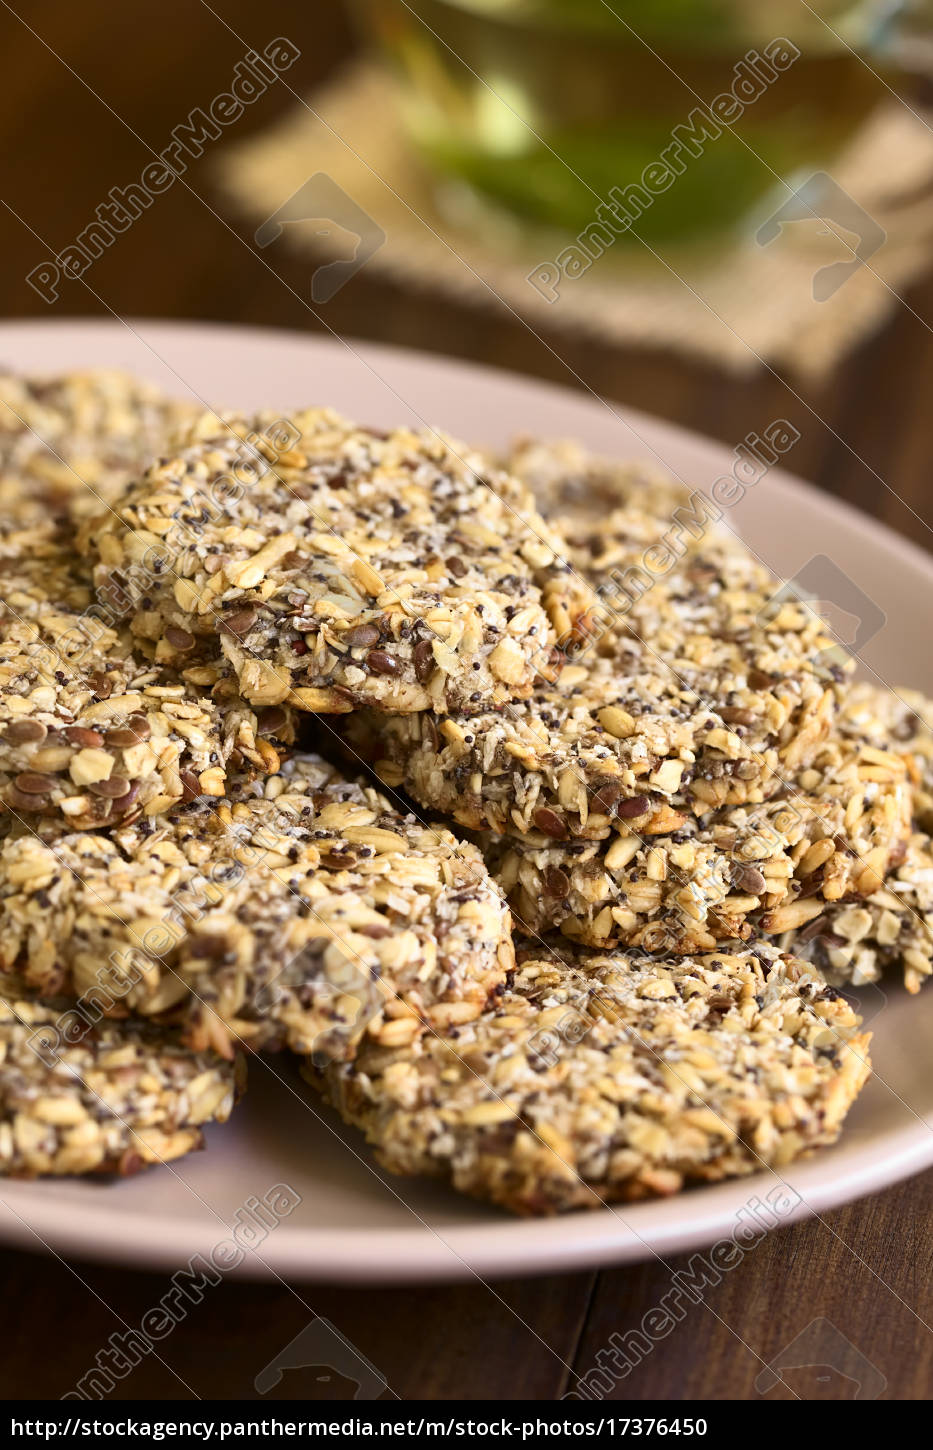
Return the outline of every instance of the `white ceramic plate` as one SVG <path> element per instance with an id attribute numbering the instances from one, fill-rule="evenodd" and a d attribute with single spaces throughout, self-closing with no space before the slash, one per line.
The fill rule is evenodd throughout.
<path id="1" fill-rule="evenodd" d="M 0 1183 L 0 1235 L 24 1247 L 113 1260 L 135 1267 L 175 1269 L 226 1239 L 242 1205 L 285 1182 L 302 1200 L 243 1261 L 236 1272 L 361 1282 L 489 1277 L 567 1270 L 691 1251 L 728 1236 L 781 1184 L 772 1174 L 692 1191 L 671 1199 L 541 1221 L 515 1221 L 437 1187 L 381 1175 L 361 1141 L 312 1099 L 285 1058 L 253 1065 L 250 1092 L 228 1125 L 210 1130 L 208 1152 L 113 1186 L 76 1182 Z M 249 408 L 321 402 L 377 426 L 407 420 L 434 424 L 475 442 L 499 446 L 517 431 L 580 438 L 593 448 L 620 457 L 654 456 L 689 482 L 705 487 L 734 464 L 729 450 L 669 425 L 584 395 L 486 368 L 384 347 L 260 330 L 148 323 L 52 322 L 0 325 L 0 363 L 29 371 L 55 371 L 89 365 L 121 366 L 150 377 L 176 393 Z M 858 583 L 888 618 L 863 653 L 867 664 L 890 683 L 933 688 L 928 639 L 933 560 L 883 527 L 775 469 L 731 513 L 740 531 L 785 579 L 821 552 Z M 933 988 L 915 998 L 888 984 L 865 995 L 864 1008 L 874 1018 L 876 1074 L 852 1113 L 839 1145 L 786 1172 L 784 1180 L 800 1198 L 781 1221 L 789 1222 L 882 1188 L 933 1163 Z"/>

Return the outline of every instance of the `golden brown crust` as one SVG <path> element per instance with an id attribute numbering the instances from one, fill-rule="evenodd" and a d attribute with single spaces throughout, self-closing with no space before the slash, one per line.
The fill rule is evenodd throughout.
<path id="1" fill-rule="evenodd" d="M 850 1006 L 808 968 L 766 946 L 727 954 L 667 961 L 638 954 L 570 952 L 564 943 L 547 954 L 532 946 L 512 985 L 483 1016 L 446 1035 L 427 1034 L 405 1049 L 366 1048 L 355 1064 L 329 1066 L 318 1080 L 347 1120 L 363 1128 L 383 1164 L 396 1173 L 441 1175 L 462 1191 L 522 1213 L 540 1214 L 673 1193 L 689 1182 L 712 1181 L 784 1165 L 834 1139 L 868 1072 L 867 1041 Z"/>

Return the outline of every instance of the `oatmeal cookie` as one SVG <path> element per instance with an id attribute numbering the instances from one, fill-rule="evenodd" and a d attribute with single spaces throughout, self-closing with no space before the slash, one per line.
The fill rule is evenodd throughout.
<path id="1" fill-rule="evenodd" d="M 132 1174 L 147 1165 L 173 1160 L 203 1145 L 202 1124 L 227 1120 L 242 1084 L 242 1058 L 227 1062 L 211 1053 L 194 1054 L 182 1047 L 176 1035 L 136 1022 L 86 1022 L 70 1008 L 10 997 L 0 998 L 0 1175 L 16 1177 L 102 1173 Z"/>
<path id="2" fill-rule="evenodd" d="M 102 592 L 123 594 L 132 604 L 134 633 L 156 650 L 172 628 L 197 637 L 203 650 L 221 649 L 236 672 L 245 698 L 256 705 L 289 701 L 306 710 L 337 714 L 362 704 L 403 711 L 495 704 L 529 694 L 536 673 L 553 665 L 555 638 L 568 635 L 585 614 L 593 592 L 568 570 L 561 557 L 562 543 L 543 522 L 526 487 L 486 466 L 481 457 L 437 436 L 397 429 L 387 435 L 355 427 L 327 409 L 311 409 L 282 420 L 270 414 L 251 419 L 205 417 L 176 452 L 127 491 L 116 518 L 87 533 L 86 546 L 100 555 L 95 577 Z"/>
<path id="3" fill-rule="evenodd" d="M 27 524 L 44 522 L 51 516 L 77 521 L 106 510 L 119 497 L 126 485 L 166 448 L 171 433 L 202 411 L 189 403 L 166 398 L 158 387 L 115 370 L 94 370 L 41 379 L 0 371 L 0 519 Z"/>
<path id="4" fill-rule="evenodd" d="M 632 819 L 603 840 L 553 840 L 545 832 L 479 837 L 487 860 L 525 928 L 538 934 L 557 926 L 564 934 L 596 947 L 621 943 L 653 951 L 688 952 L 712 950 L 719 941 L 750 938 L 756 926 L 775 934 L 798 928 L 820 915 L 827 903 L 868 896 L 879 890 L 910 836 L 911 793 L 905 760 L 874 747 L 834 737 L 822 746 L 814 764 L 798 773 L 798 788 L 753 806 L 731 806 L 701 817 L 683 815 L 655 830 L 652 818 Z"/>
<path id="5" fill-rule="evenodd" d="M 0 851 L 0 965 L 45 995 L 104 996 L 108 1012 L 129 1009 L 148 1016 L 175 1010 L 189 1045 L 229 1053 L 234 1036 L 254 1047 L 288 1044 L 298 1051 L 350 1055 L 366 1032 L 384 1042 L 408 1042 L 426 1021 L 444 1026 L 476 1015 L 514 962 L 509 911 L 474 847 L 395 811 L 379 791 L 343 778 L 316 756 L 296 756 L 276 775 L 243 788 L 229 800 L 198 799 L 164 817 L 146 818 L 106 833 L 71 833 L 44 842 L 16 827 Z"/>
<path id="6" fill-rule="evenodd" d="M 285 710 L 257 712 L 237 699 L 222 705 L 121 650 L 110 656 L 94 645 L 76 662 L 32 637 L 0 641 L 0 809 L 39 829 L 57 821 L 67 828 L 93 829 L 158 814 L 197 795 L 222 796 L 230 765 L 262 773 L 276 770 L 294 729 Z"/>
<path id="7" fill-rule="evenodd" d="M 651 663 L 629 674 L 617 660 L 591 659 L 584 665 L 566 665 L 554 685 L 538 684 L 531 699 L 486 712 L 442 714 L 430 711 L 409 715 L 360 710 L 340 725 L 351 751 L 370 763 L 387 786 L 404 788 L 423 808 L 445 812 L 466 828 L 521 835 L 543 834 L 554 840 L 604 840 L 632 823 L 642 834 L 676 830 L 686 817 L 729 805 L 744 805 L 777 793 L 817 751 L 830 730 L 835 704 L 832 690 L 824 690 L 810 720 L 805 749 L 799 734 L 786 754 L 777 743 L 788 720 L 786 702 L 777 690 L 761 701 L 762 713 L 722 704 L 717 711 Z"/>
<path id="8" fill-rule="evenodd" d="M 445 1177 L 459 1190 L 525 1214 L 540 1214 L 671 1194 L 693 1181 L 712 1181 L 785 1165 L 835 1137 L 868 1072 L 867 1041 L 850 1006 L 809 968 L 765 945 L 750 951 L 665 961 L 636 954 L 599 955 L 562 947 L 532 955 L 490 1009 L 452 1034 L 426 1034 L 405 1048 L 366 1047 L 354 1063 L 324 1069 L 323 1089 L 347 1120 L 363 1129 L 383 1165 L 394 1172 Z"/>

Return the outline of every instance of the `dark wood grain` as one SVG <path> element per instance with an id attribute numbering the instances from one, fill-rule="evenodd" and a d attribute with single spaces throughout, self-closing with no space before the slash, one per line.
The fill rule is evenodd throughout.
<path id="1" fill-rule="evenodd" d="M 933 542 L 930 478 L 933 280 L 914 286 L 880 335 L 865 341 L 823 384 L 806 384 L 762 370 L 737 380 L 660 353 L 612 348 L 563 334 L 538 338 L 514 316 L 416 297 L 361 273 L 316 317 L 304 304 L 308 280 L 300 262 L 278 253 L 281 279 L 255 261 L 244 222 L 226 212 L 213 186 L 210 154 L 200 160 L 95 265 L 85 285 L 67 282 L 53 310 L 23 281 L 28 270 L 83 229 L 111 187 L 131 181 L 192 107 L 210 102 L 246 48 L 286 34 L 303 52 L 288 81 L 302 92 L 333 71 L 353 44 L 336 5 L 216 0 L 215 8 L 236 34 L 195 0 L 113 7 L 100 0 L 46 0 L 40 7 L 13 0 L 0 10 L 2 196 L 10 210 L 0 207 L 0 316 L 105 314 L 212 319 L 338 332 L 478 359 L 599 392 L 732 443 L 774 416 L 787 416 L 803 434 L 794 454 L 794 470 L 928 546 Z M 308 1307 L 338 1324 L 403 1398 L 554 1398 L 594 1368 L 614 1335 L 638 1324 L 688 1263 L 680 1260 L 599 1274 L 502 1284 L 368 1291 L 306 1285 L 224 1283 L 167 1340 L 163 1362 L 151 1355 L 120 1384 L 130 1398 L 251 1395 L 254 1376 L 308 1319 Z M 887 1398 L 930 1397 L 933 1312 L 930 1223 L 933 1173 L 825 1217 L 772 1235 L 690 1309 L 682 1323 L 615 1386 L 614 1398 L 758 1399 L 754 1383 L 762 1365 L 822 1316 L 885 1376 Z M 61 1395 L 81 1376 L 110 1333 L 137 1322 L 167 1287 L 158 1275 L 0 1253 L 0 1281 L 7 1306 L 0 1393 L 9 1398 Z M 294 101 L 279 84 L 244 114 L 221 144 L 266 127 Z M 853 1386 L 830 1367 L 788 1376 L 801 1397 L 847 1397 Z M 346 1393 L 348 1385 L 305 1377 L 283 1383 L 277 1395 L 313 1398 Z M 41 41 L 9 11 L 25 16 Z"/>
<path id="2" fill-rule="evenodd" d="M 302 1283 L 223 1283 L 207 1290 L 204 1298 L 161 1344 L 121 1381 L 115 1398 L 256 1398 L 254 1378 L 316 1314 L 332 1322 L 381 1373 L 391 1393 L 403 1398 L 552 1399 L 568 1378 L 588 1305 L 593 1276 L 581 1276 L 421 1289 L 354 1289 Z M 4 1345 L 0 1392 L 5 1398 L 61 1397 L 84 1376 L 112 1335 L 125 1334 L 171 1288 L 169 1275 L 133 1272 L 16 1253 L 0 1253 L 0 1276 L 5 1302 L 18 1308 Z M 343 1377 L 316 1369 L 287 1375 L 269 1399 L 345 1398 L 349 1387 Z M 55 1355 L 37 1355 L 36 1346 L 46 1341 L 54 1318 Z"/>
<path id="3" fill-rule="evenodd" d="M 573 1370 L 584 1379 L 601 1365 L 613 1370 L 612 1349 L 661 1301 L 682 1274 L 696 1288 L 683 1294 L 668 1335 L 663 1319 L 649 1320 L 642 1345 L 635 1341 L 616 1365 L 616 1382 L 606 1399 L 759 1399 L 754 1382 L 768 1364 L 805 1333 L 797 1369 L 763 1398 L 856 1398 L 856 1364 L 868 1389 L 875 1374 L 884 1378 L 886 1398 L 928 1398 L 933 1378 L 933 1285 L 931 1281 L 933 1178 L 929 1174 L 816 1220 L 766 1235 L 729 1271 L 717 1276 L 714 1262 L 705 1285 L 699 1261 L 687 1259 L 645 1263 L 634 1270 L 601 1272 Z"/>

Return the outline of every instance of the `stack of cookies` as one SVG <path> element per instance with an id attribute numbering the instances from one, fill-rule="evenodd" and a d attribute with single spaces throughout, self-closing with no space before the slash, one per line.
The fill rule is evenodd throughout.
<path id="1" fill-rule="evenodd" d="M 430 1175 L 524 1214 L 672 1193 L 687 1184 L 781 1166 L 834 1138 L 868 1073 L 868 1037 L 840 987 L 899 969 L 915 991 L 933 964 L 933 745 L 921 697 L 856 685 L 818 616 L 781 590 L 757 558 L 667 477 L 600 461 L 567 444 L 523 443 L 497 461 L 433 432 L 360 428 L 324 408 L 253 417 L 200 412 L 118 373 L 41 381 L 0 375 L 0 1173 L 129 1172 L 191 1151 L 205 1122 L 227 1118 L 242 1087 L 245 1052 L 287 1052 L 393 1171 Z"/>

